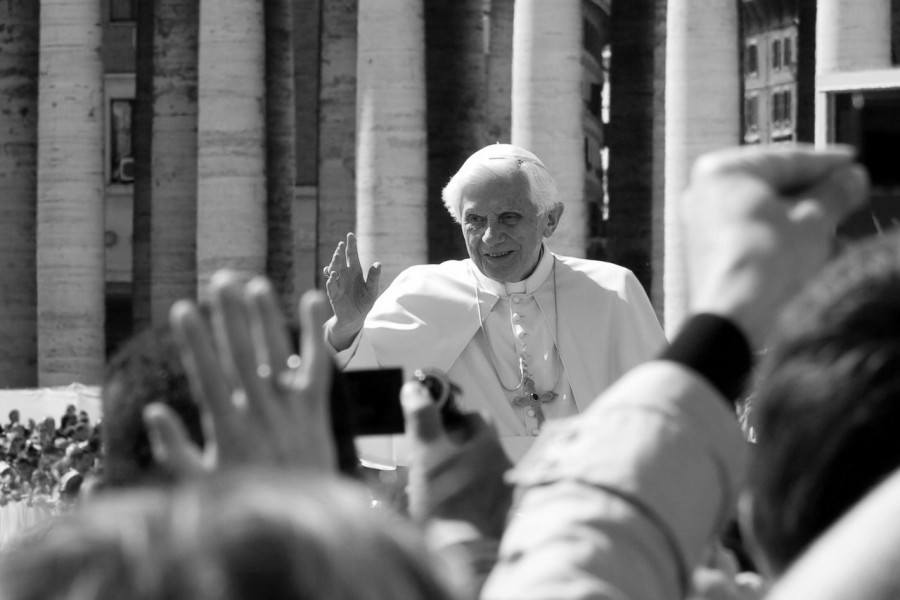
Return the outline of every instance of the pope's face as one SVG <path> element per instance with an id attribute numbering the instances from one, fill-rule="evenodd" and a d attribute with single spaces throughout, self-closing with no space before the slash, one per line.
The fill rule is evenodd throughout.
<path id="1" fill-rule="evenodd" d="M 530 199 L 527 179 L 521 173 L 505 177 L 496 177 L 484 182 L 468 186 L 463 196 L 460 208 L 462 228 L 470 258 L 484 275 L 498 282 L 516 282 L 524 280 L 534 271 L 538 261 L 543 238 L 553 233 L 561 211 L 561 207 L 539 216 Z"/>

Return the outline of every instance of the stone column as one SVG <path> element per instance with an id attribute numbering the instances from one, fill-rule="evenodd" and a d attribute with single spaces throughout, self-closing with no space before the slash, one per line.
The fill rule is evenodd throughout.
<path id="1" fill-rule="evenodd" d="M 136 172 L 134 206 L 134 315 L 136 327 L 167 322 L 169 309 L 177 299 L 195 297 L 197 292 L 196 248 L 197 226 L 197 113 L 198 9 L 196 0 L 154 0 L 139 4 L 137 71 L 137 108 L 134 127 L 142 127 L 135 135 Z"/>
<path id="2" fill-rule="evenodd" d="M 666 189 L 665 266 L 664 282 L 665 298 L 664 320 L 667 334 L 671 336 L 678 328 L 686 315 L 688 304 L 685 269 L 682 260 L 682 243 L 677 226 L 676 201 L 688 183 L 689 172 L 695 159 L 705 152 L 738 144 L 740 139 L 740 87 L 738 47 L 738 3 L 719 0 L 669 0 L 666 54 L 666 88 L 665 185 Z"/>
<path id="3" fill-rule="evenodd" d="M 197 266 L 201 297 L 210 277 L 216 270 L 226 267 L 251 275 L 265 273 L 267 245 L 265 158 L 265 51 L 263 2 L 259 0 L 200 0 L 198 95 L 199 99 L 198 132 Z"/>
<path id="4" fill-rule="evenodd" d="M 485 60 L 486 98 L 484 143 L 507 143 L 511 140 L 512 64 L 512 48 L 515 0 L 483 0 L 488 23 L 485 31 L 486 39 L 485 50 L 488 54 Z"/>
<path id="5" fill-rule="evenodd" d="M 535 153 L 547 166 L 555 178 L 565 210 L 559 227 L 550 240 L 550 246 L 556 251 L 566 255 L 585 257 L 587 225 L 584 194 L 585 178 L 582 84 L 582 0 L 516 0 L 514 14 L 512 88 L 511 142 Z"/>
<path id="6" fill-rule="evenodd" d="M 35 222 L 37 154 L 37 113 L 39 5 L 32 0 L 12 0 L 0 14 L 0 92 L 0 180 L 3 192 L 0 202 L 0 256 L 4 256 L 4 266 L 0 274 L 0 387 L 33 387 L 36 383 L 36 351 Z"/>
<path id="7" fill-rule="evenodd" d="M 195 0 L 156 0 L 154 47 L 152 154 L 151 286 L 150 295 L 153 323 L 165 322 L 172 303 L 178 299 L 195 296 L 197 291 L 197 201 L 198 179 L 197 175 L 198 113 L 198 8 Z"/>
<path id="8" fill-rule="evenodd" d="M 310 149 L 308 145 L 297 153 L 312 151 L 317 165 L 316 177 L 306 180 L 306 185 L 318 183 L 318 203 L 301 200 L 310 196 L 309 190 L 301 196 L 299 216 L 306 215 L 307 225 L 301 229 L 316 232 L 306 245 L 314 250 L 312 261 L 307 257 L 303 268 L 311 274 L 307 282 L 325 287 L 320 270 L 330 262 L 336 246 L 356 225 L 356 190 L 357 56 L 357 0 L 321 0 L 321 29 L 321 43 L 316 45 L 322 59 L 318 60 L 320 89 L 316 106 L 318 134 L 317 147 Z M 299 98 L 308 97 L 308 90 L 298 89 Z"/>
<path id="9" fill-rule="evenodd" d="M 427 261 L 426 211 L 427 195 L 427 151 L 424 55 L 424 13 L 422 0 L 359 0 L 358 29 L 356 198 L 359 247 L 364 269 L 378 260 L 383 264 L 382 289 L 404 268 Z"/>
<path id="10" fill-rule="evenodd" d="M 820 0 L 818 4 L 816 25 L 816 76 L 833 73 L 891 68 L 891 0 L 869 0 L 862 2 L 851 0 Z M 816 144 L 828 143 L 828 114 L 827 93 L 819 92 L 817 83 L 816 106 Z"/>
<path id="11" fill-rule="evenodd" d="M 426 75 L 428 130 L 428 260 L 435 263 L 467 256 L 465 242 L 459 227 L 451 218 L 440 200 L 442 190 L 449 178 L 475 150 L 498 140 L 485 140 L 487 98 L 484 78 L 486 63 L 484 0 L 456 0 L 452 2 L 429 2 L 425 4 Z"/>
<path id="12" fill-rule="evenodd" d="M 295 140 L 296 135 L 295 114 L 293 38 L 293 0 L 265 0 L 266 90 L 266 138 L 267 142 L 266 163 L 267 193 L 267 272 L 287 314 L 295 314 L 299 298 L 294 287 L 294 231 L 292 218 L 296 175 Z"/>
<path id="13" fill-rule="evenodd" d="M 74 382 L 93 384 L 100 383 L 105 362 L 104 306 L 105 282 L 104 251 L 104 136 L 103 69 L 99 50 L 102 43 L 101 9 L 100 0 L 44 0 L 40 4 L 39 100 L 38 107 L 37 240 L 38 386 L 67 385 Z"/>

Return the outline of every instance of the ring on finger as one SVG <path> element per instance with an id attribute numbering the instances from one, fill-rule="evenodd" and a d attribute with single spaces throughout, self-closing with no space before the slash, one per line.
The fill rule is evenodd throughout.
<path id="1" fill-rule="evenodd" d="M 273 381 L 273 384 L 282 389 L 291 389 L 299 373 L 299 368 L 301 364 L 301 360 L 300 356 L 296 354 L 293 354 L 288 357 L 286 364 L 287 368 L 280 371 Z"/>
<path id="2" fill-rule="evenodd" d="M 248 404 L 248 400 L 247 395 L 243 388 L 236 388 L 231 395 L 231 401 L 235 408 L 239 410 L 243 410 L 247 408 Z"/>
<path id="3" fill-rule="evenodd" d="M 261 379 L 267 380 L 271 378 L 272 374 L 272 368 L 267 364 L 259 364 L 256 370 L 257 376 Z"/>

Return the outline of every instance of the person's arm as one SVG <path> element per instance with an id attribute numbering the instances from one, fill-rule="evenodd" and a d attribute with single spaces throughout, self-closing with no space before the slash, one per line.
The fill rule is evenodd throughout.
<path id="1" fill-rule="evenodd" d="M 465 413 L 460 429 L 447 432 L 438 409 L 425 387 L 416 380 L 404 384 L 401 395 L 410 449 L 410 466 L 408 490 L 410 516 L 425 528 L 430 548 L 453 560 L 464 562 L 470 579 L 467 586 L 473 597 L 495 564 L 499 540 L 505 527 L 512 500 L 512 487 L 503 477 L 513 464 L 506 455 L 494 428 L 477 413 Z"/>
<path id="2" fill-rule="evenodd" d="M 371 309 L 378 295 L 378 283 L 381 271 L 381 263 L 374 263 L 364 278 L 358 252 L 356 238 L 353 233 L 349 233 L 345 242 L 339 243 L 328 266 L 322 270 L 326 278 L 326 289 L 334 315 L 326 323 L 324 327 L 325 335 L 328 342 L 336 352 L 341 352 L 351 347 L 363 326 L 366 316 Z"/>
<path id="3" fill-rule="evenodd" d="M 685 336 L 697 336 L 688 344 L 679 334 L 664 356 L 628 373 L 576 419 L 549 428 L 513 473 L 523 497 L 502 541 L 500 562 L 484 587 L 483 599 L 613 598 L 618 599 L 683 598 L 689 585 L 689 574 L 732 507 L 743 473 L 743 441 L 729 401 L 748 367 L 748 347 L 761 347 L 771 322 L 783 303 L 829 259 L 836 223 L 864 199 L 868 180 L 847 149 L 823 151 L 800 145 L 792 148 L 745 148 L 714 153 L 699 160 L 679 207 L 687 268 L 690 311 L 702 317 L 687 322 Z M 740 364 L 724 375 L 711 357 L 721 353 Z M 698 336 L 696 329 L 704 321 L 720 324 Z"/>

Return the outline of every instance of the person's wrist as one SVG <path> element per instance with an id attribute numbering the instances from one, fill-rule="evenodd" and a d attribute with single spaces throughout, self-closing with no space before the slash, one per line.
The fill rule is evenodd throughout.
<path id="1" fill-rule="evenodd" d="M 774 282 L 763 283 L 762 278 L 758 272 L 740 272 L 736 269 L 732 269 L 733 273 L 727 278 L 723 277 L 719 285 L 712 285 L 696 295 L 690 307 L 690 313 L 715 315 L 730 322 L 739 330 L 753 350 L 764 347 L 766 338 L 774 320 L 777 316 L 782 302 L 766 293 Z"/>
<path id="2" fill-rule="evenodd" d="M 350 346 L 362 327 L 362 323 L 347 326 L 345 322 L 339 321 L 335 315 L 324 324 L 326 339 L 333 348 L 338 351 L 344 350 Z"/>
<path id="3" fill-rule="evenodd" d="M 690 316 L 671 343 L 659 357 L 663 360 L 667 360 L 679 363 L 691 369 L 703 377 L 719 391 L 725 401 L 729 404 L 742 396 L 744 386 L 753 366 L 753 354 L 747 338 L 739 325 L 728 317 L 722 315 L 709 313 L 701 313 Z"/>

